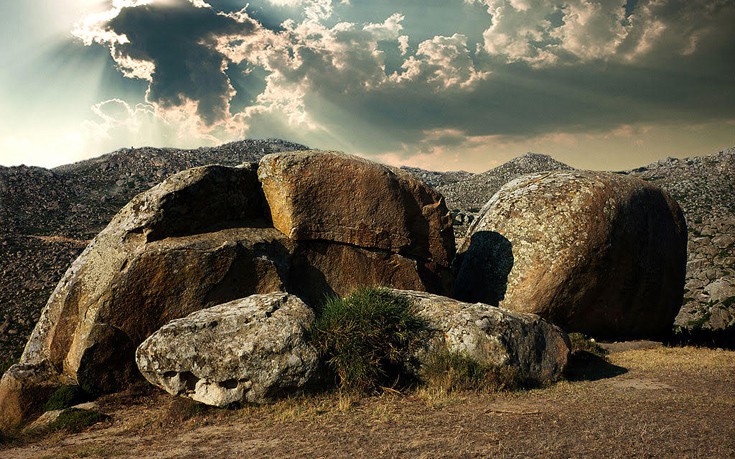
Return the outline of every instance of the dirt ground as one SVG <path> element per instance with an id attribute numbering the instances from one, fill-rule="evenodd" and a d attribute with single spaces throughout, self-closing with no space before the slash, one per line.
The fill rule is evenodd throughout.
<path id="1" fill-rule="evenodd" d="M 77 434 L 54 433 L 41 438 L 30 438 L 0 450 L 1 458 L 144 457 L 148 458 L 293 457 L 621 457 L 712 458 L 735 457 L 735 351 L 690 348 L 670 348 L 643 343 L 610 346 L 609 363 L 593 359 L 578 367 L 570 380 L 543 389 L 495 394 L 442 394 L 425 390 L 357 399 L 337 394 L 296 398 L 265 406 L 226 410 L 207 409 L 200 413 L 192 404 L 156 391 L 139 394 L 123 394 L 99 399 L 100 409 L 112 418 Z"/>

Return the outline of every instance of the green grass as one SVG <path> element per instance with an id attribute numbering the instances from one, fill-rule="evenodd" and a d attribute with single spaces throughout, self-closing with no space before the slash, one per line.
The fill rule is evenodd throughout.
<path id="1" fill-rule="evenodd" d="M 44 411 L 49 411 L 63 409 L 71 407 L 89 400 L 88 394 L 78 385 L 65 385 L 58 388 L 48 399 L 44 406 Z"/>
<path id="2" fill-rule="evenodd" d="M 514 390 L 523 386 L 523 382 L 516 370 L 511 366 L 500 367 L 484 364 L 463 353 L 450 351 L 445 348 L 431 353 L 422 369 L 421 375 L 423 381 L 428 387 L 435 388 L 448 393 L 457 391 L 494 392 L 502 390 Z"/>
<path id="3" fill-rule="evenodd" d="M 410 378 L 410 357 L 427 343 L 432 333 L 428 322 L 416 315 L 415 309 L 407 298 L 394 294 L 386 289 L 374 288 L 362 288 L 344 299 L 334 298 L 328 299 L 319 310 L 317 318 L 310 334 L 313 343 L 342 390 L 360 392 L 371 392 L 382 386 L 390 386 L 400 381 L 405 382 Z"/>
<path id="4" fill-rule="evenodd" d="M 571 344 L 571 352 L 573 355 L 583 353 L 585 352 L 596 356 L 605 359 L 608 353 L 609 352 L 593 340 L 581 333 L 575 333 L 577 332 L 568 334 Z"/>
<path id="5" fill-rule="evenodd" d="M 109 417 L 98 412 L 71 408 L 63 411 L 56 420 L 49 425 L 49 430 L 54 431 L 63 430 L 72 433 L 77 433 L 92 425 L 109 418 Z"/>

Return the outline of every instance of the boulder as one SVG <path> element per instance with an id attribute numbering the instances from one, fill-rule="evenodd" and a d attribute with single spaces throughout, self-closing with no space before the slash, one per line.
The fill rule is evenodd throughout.
<path id="1" fill-rule="evenodd" d="M 704 287 L 705 292 L 708 294 L 711 302 L 725 303 L 729 305 L 735 304 L 735 276 L 724 276 L 720 278 Z"/>
<path id="2" fill-rule="evenodd" d="M 263 402 L 272 397 L 304 387 L 314 375 L 318 365 L 317 351 L 307 340 L 307 331 L 315 319 L 313 311 L 297 297 L 282 292 L 252 296 L 195 312 L 184 318 L 173 320 L 154 333 L 139 346 L 136 355 L 137 366 L 148 381 L 174 395 L 183 395 L 208 405 L 225 406 L 234 402 Z"/>
<path id="3" fill-rule="evenodd" d="M 140 342 L 170 320 L 184 316 L 194 311 L 255 293 L 265 293 L 284 289 L 292 248 L 289 241 L 277 230 L 267 227 L 268 217 L 254 166 L 235 168 L 208 166 L 182 172 L 133 199 L 90 244 L 65 274 L 47 303 L 21 357 L 21 367 L 46 364 L 49 370 L 67 378 L 93 393 L 113 391 L 124 387 L 138 375 L 134 359 L 135 349 Z M 5 409 L 5 404 L 21 395 L 0 394 L 0 408 Z"/>
<path id="4" fill-rule="evenodd" d="M 329 296 L 345 297 L 360 287 L 371 286 L 390 286 L 396 288 L 426 291 L 433 290 L 444 281 L 421 262 L 387 251 L 366 249 L 349 245 L 318 241 L 298 242 L 292 258 L 290 275 L 291 291 L 311 304 L 318 304 Z"/>
<path id="5" fill-rule="evenodd" d="M 20 359 L 21 366 L 47 364 L 55 376 L 63 377 L 95 394 L 124 389 L 139 374 L 134 357 L 136 347 L 164 324 L 193 312 L 254 294 L 285 291 L 301 294 L 306 300 L 316 303 L 331 295 L 347 295 L 353 288 L 376 285 L 435 291 L 447 291 L 451 278 L 448 266 L 455 249 L 450 216 L 441 196 L 403 172 L 333 152 L 264 157 L 261 175 L 253 164 L 240 167 L 206 166 L 181 172 L 136 197 L 121 210 L 70 267 L 50 297 Z M 22 394 L 0 395 L 0 411 L 7 400 L 20 399 Z M 296 215 L 288 220 L 297 223 L 293 230 L 282 225 L 283 215 Z M 259 174 L 270 196 L 271 208 L 261 187 Z M 278 194 L 276 183 L 283 183 L 287 194 Z M 270 215 L 278 216 L 278 224 L 274 229 Z M 313 225 L 304 219 L 315 217 Z"/>
<path id="6" fill-rule="evenodd" d="M 483 301 L 511 310 L 537 314 L 569 331 L 577 331 L 599 337 L 660 337 L 669 333 L 682 301 L 686 263 L 687 231 L 681 209 L 669 195 L 656 186 L 632 177 L 610 173 L 582 171 L 554 171 L 520 177 L 501 188 L 484 207 L 459 250 L 454 297 L 467 301 Z"/>
<path id="7" fill-rule="evenodd" d="M 97 413 L 98 405 L 94 402 L 85 402 L 87 403 L 78 404 L 68 408 L 62 409 L 58 409 L 45 412 L 39 417 L 23 429 L 23 433 L 34 433 L 34 431 L 41 431 L 49 428 L 66 412 L 67 414 L 71 412 L 85 412 Z"/>
<path id="8" fill-rule="evenodd" d="M 31 415 L 39 411 L 46 399 L 59 387 L 69 382 L 68 378 L 65 378 L 46 362 L 36 364 L 15 364 L 7 370 L 0 380 L 0 431 L 7 432 L 15 428 Z"/>
<path id="9" fill-rule="evenodd" d="M 432 351 L 445 347 L 451 352 L 459 352 L 487 365 L 513 368 L 524 381 L 536 383 L 547 383 L 557 380 L 561 377 L 569 359 L 570 345 L 567 335 L 558 327 L 532 314 L 518 313 L 481 303 L 469 304 L 449 298 L 417 291 L 391 290 L 396 294 L 407 297 L 416 308 L 417 314 L 427 320 L 433 329 L 437 329 L 436 337 L 430 344 L 428 351 L 422 352 L 418 357 L 420 361 L 426 359 Z"/>
<path id="10" fill-rule="evenodd" d="M 334 152 L 309 151 L 266 155 L 261 159 L 258 172 L 266 199 L 269 203 L 273 226 L 295 241 L 325 241 L 387 251 L 433 264 L 433 270 L 447 269 L 452 260 L 455 250 L 451 216 L 442 196 L 409 173 L 363 159 Z"/>

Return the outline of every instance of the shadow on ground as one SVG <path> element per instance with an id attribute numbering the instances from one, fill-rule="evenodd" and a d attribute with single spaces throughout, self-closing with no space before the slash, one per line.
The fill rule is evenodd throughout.
<path id="1" fill-rule="evenodd" d="M 567 378 L 572 381 L 594 381 L 616 377 L 629 372 L 626 368 L 611 363 L 604 358 L 590 352 L 580 350 L 572 353 L 566 373 Z"/>

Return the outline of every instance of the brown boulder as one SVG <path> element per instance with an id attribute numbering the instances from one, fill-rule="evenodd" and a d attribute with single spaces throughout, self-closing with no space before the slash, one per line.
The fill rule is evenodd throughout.
<path id="1" fill-rule="evenodd" d="M 39 411 L 44 402 L 58 387 L 69 383 L 68 378 L 64 378 L 46 362 L 38 364 L 16 364 L 7 370 L 0 381 L 0 431 L 7 432 L 15 428 L 31 415 Z"/>
<path id="2" fill-rule="evenodd" d="M 442 196 L 411 175 L 400 170 L 341 153 L 309 151 L 266 155 L 262 158 L 257 172 L 270 207 L 273 226 L 296 241 L 321 240 L 387 251 L 405 256 L 435 263 L 438 268 L 450 266 L 455 250 L 451 216 Z"/>
<path id="3" fill-rule="evenodd" d="M 598 337 L 628 337 L 661 336 L 669 332 L 682 301 L 686 260 L 687 235 L 685 222 L 678 204 L 666 193 L 657 187 L 639 179 L 610 173 L 579 171 L 556 171 L 525 176 L 508 183 L 486 204 L 460 249 L 456 264 L 458 269 L 454 296 L 465 301 L 482 301 L 516 311 L 536 313 L 569 331 L 579 331 Z"/>
<path id="4" fill-rule="evenodd" d="M 232 168 L 209 166 L 183 172 L 133 199 L 92 242 L 67 272 L 50 298 L 21 358 L 21 365 L 45 365 L 91 392 L 106 392 L 124 387 L 138 375 L 134 360 L 134 352 L 137 345 L 165 323 L 200 309 L 256 293 L 265 293 L 284 289 L 292 247 L 289 242 L 279 231 L 263 226 L 268 220 L 254 167 Z M 0 396 L 0 408 L 7 403 Z"/>
<path id="5" fill-rule="evenodd" d="M 318 241 L 298 243 L 293 256 L 289 280 L 292 291 L 311 304 L 317 304 L 329 296 L 344 297 L 363 286 L 390 286 L 394 288 L 420 290 L 433 290 L 435 285 L 441 285 L 443 280 L 438 278 L 420 262 L 386 251 L 366 249 L 349 245 Z"/>

